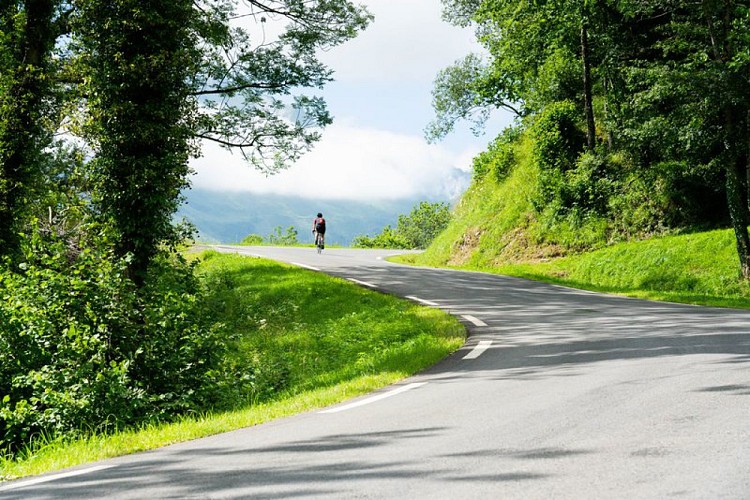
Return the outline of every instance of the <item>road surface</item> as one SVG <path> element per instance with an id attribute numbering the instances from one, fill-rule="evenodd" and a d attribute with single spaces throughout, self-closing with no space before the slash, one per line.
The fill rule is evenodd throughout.
<path id="1" fill-rule="evenodd" d="M 246 429 L 0 486 L 0 498 L 154 498 L 412 498 L 750 498 L 750 312 L 658 303 L 602 295 L 517 279 L 477 273 L 403 267 L 382 260 L 390 252 L 326 249 L 322 255 L 306 248 L 218 247 L 222 251 L 260 255 L 308 267 L 351 280 L 366 287 L 438 307 L 461 318 L 471 335 L 465 347 L 425 372 L 379 392 L 320 411 L 307 413 Z"/>

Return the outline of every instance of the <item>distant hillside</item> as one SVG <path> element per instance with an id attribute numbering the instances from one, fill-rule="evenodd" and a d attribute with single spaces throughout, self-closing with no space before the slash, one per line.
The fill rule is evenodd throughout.
<path id="1" fill-rule="evenodd" d="M 298 197 L 232 192 L 222 192 L 193 189 L 184 193 L 187 199 L 178 212 L 178 218 L 185 217 L 197 227 L 201 241 L 215 243 L 236 243 L 249 234 L 257 234 L 266 237 L 279 225 L 285 230 L 292 225 L 298 230 L 300 242 L 312 241 L 310 234 L 311 223 L 317 212 L 322 212 L 328 222 L 327 243 L 347 246 L 355 236 L 362 234 L 375 235 L 386 225 L 395 225 L 399 215 L 409 213 L 414 205 L 423 199 L 412 199 L 360 202 L 341 200 L 315 200 Z"/>

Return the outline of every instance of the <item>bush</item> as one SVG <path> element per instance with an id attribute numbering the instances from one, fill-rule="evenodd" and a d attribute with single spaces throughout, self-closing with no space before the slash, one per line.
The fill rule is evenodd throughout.
<path id="1" fill-rule="evenodd" d="M 515 149 L 517 139 L 521 136 L 519 129 L 511 128 L 507 128 L 490 143 L 487 150 L 480 153 L 473 159 L 473 177 L 475 181 L 481 180 L 488 174 L 492 175 L 497 182 L 504 180 L 517 161 Z"/>
<path id="2" fill-rule="evenodd" d="M 446 228 L 451 218 L 450 207 L 443 202 L 431 203 L 423 201 L 414 206 L 409 215 L 399 215 L 397 228 L 394 230 L 389 224 L 378 235 L 371 237 L 364 235 L 356 236 L 351 245 L 356 248 L 386 248 L 401 249 L 426 248 L 433 241 L 436 236 Z"/>
<path id="3" fill-rule="evenodd" d="M 282 246 L 293 246 L 299 244 L 297 230 L 293 226 L 289 226 L 286 230 L 286 233 L 282 233 L 282 229 L 280 225 L 274 229 L 274 233 L 270 234 L 267 239 L 270 244 Z"/>
<path id="4" fill-rule="evenodd" d="M 574 168 L 585 143 L 584 133 L 577 127 L 578 115 L 575 105 L 569 101 L 563 101 L 550 104 L 539 115 L 531 128 L 531 133 L 533 141 L 533 156 L 540 173 L 539 182 L 539 192 L 534 203 L 537 212 L 542 212 L 547 204 L 558 201 L 564 184 L 564 173 Z"/>
<path id="5" fill-rule="evenodd" d="M 211 402 L 212 387 L 220 384 L 223 375 L 218 363 L 226 346 L 219 327 L 212 323 L 210 314 L 201 308 L 203 291 L 193 274 L 192 266 L 178 258 L 162 255 L 152 268 L 144 290 L 138 291 L 127 277 L 126 262 L 115 258 L 104 235 L 82 241 L 82 246 L 71 253 L 65 240 L 54 233 L 34 232 L 24 240 L 25 260 L 15 270 L 6 263 L 0 267 L 0 450 L 17 451 L 39 434 L 52 438 L 133 425 L 156 418 L 168 419 L 187 411 L 202 409 Z"/>
<path id="6" fill-rule="evenodd" d="M 378 235 L 371 237 L 365 235 L 361 235 L 354 238 L 352 245 L 355 248 L 380 248 L 407 249 L 412 248 L 411 243 L 388 225 Z"/>
<path id="7" fill-rule="evenodd" d="M 264 240 L 262 236 L 255 234 L 251 234 L 241 239 L 240 245 L 245 245 L 250 246 L 259 245 L 263 244 Z"/>

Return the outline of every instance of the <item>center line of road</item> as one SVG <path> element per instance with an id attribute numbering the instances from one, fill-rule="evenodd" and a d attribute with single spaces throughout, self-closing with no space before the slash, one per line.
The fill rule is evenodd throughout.
<path id="1" fill-rule="evenodd" d="M 426 382 L 419 383 L 413 383 L 403 386 L 397 388 L 387 392 L 345 405 L 326 410 L 320 411 L 321 414 L 336 413 L 372 403 L 422 386 L 426 384 Z"/>
<path id="2" fill-rule="evenodd" d="M 101 465 L 79 470 L 46 476 L 26 481 L 13 482 L 8 485 L 0 487 L 0 492 L 36 485 L 57 480 L 81 475 L 107 469 L 114 467 L 113 465 Z"/>
<path id="3" fill-rule="evenodd" d="M 361 285 L 371 288 L 377 288 L 377 286 L 373 284 L 355 279 L 353 278 L 347 278 L 348 280 Z"/>
<path id="4" fill-rule="evenodd" d="M 293 265 L 307 269 L 315 271 L 320 271 L 320 269 L 314 267 L 299 263 L 293 262 L 289 262 Z"/>
<path id="5" fill-rule="evenodd" d="M 461 359 L 465 359 L 463 360 L 470 359 L 476 359 L 485 351 L 492 345 L 492 341 L 481 341 L 474 347 L 475 348 Z"/>
<path id="6" fill-rule="evenodd" d="M 430 306 L 436 307 L 440 306 L 437 303 L 419 298 L 415 296 L 406 296 L 405 298 Z"/>
<path id="7" fill-rule="evenodd" d="M 475 326 L 482 327 L 488 326 L 486 323 L 472 315 L 462 315 L 463 318 L 468 321 L 475 325 Z"/>

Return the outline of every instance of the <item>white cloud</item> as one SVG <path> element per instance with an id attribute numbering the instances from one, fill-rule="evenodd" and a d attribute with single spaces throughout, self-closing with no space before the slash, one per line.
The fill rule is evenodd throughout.
<path id="1" fill-rule="evenodd" d="M 385 82 L 402 83 L 406 81 L 431 82 L 439 71 L 470 52 L 480 50 L 471 29 L 461 29 L 441 21 L 441 5 L 439 0 L 367 0 L 362 2 L 375 17 L 374 22 L 356 38 L 321 55 L 321 59 L 333 69 L 337 80 L 351 82 Z"/>
<path id="2" fill-rule="evenodd" d="M 343 123 L 335 123 L 324 131 L 323 139 L 316 145 L 315 149 L 304 156 L 292 167 L 273 176 L 266 177 L 245 164 L 240 155 L 227 152 L 212 144 L 205 144 L 203 157 L 192 162 L 197 174 L 193 177 L 193 187 L 222 191 L 241 191 L 315 197 L 319 196 L 328 199 L 396 199 L 418 196 L 443 198 L 455 195 L 466 187 L 467 177 L 464 172 L 469 167 L 465 163 L 476 151 L 465 151 L 457 155 L 438 145 L 427 145 L 422 138 L 381 130 L 357 127 Z"/>

